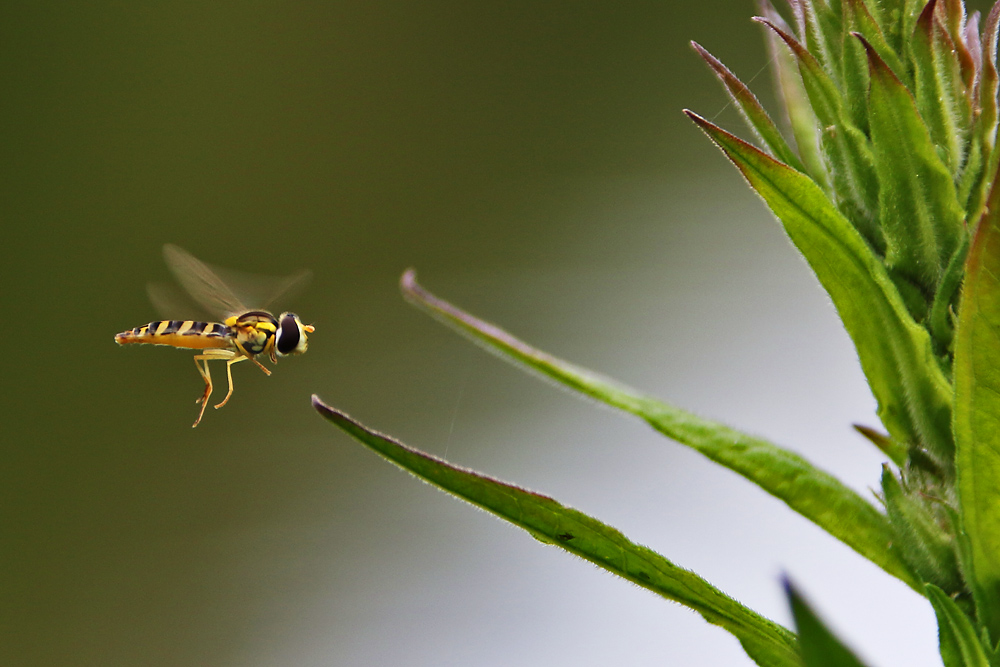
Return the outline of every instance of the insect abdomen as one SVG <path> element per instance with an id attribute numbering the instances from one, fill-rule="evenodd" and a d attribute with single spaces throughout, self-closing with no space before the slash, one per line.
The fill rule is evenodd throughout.
<path id="1" fill-rule="evenodd" d="M 121 332 L 114 337 L 117 344 L 150 344 L 193 349 L 222 348 L 230 347 L 231 330 L 228 326 L 218 323 L 191 321 L 166 320 L 151 322 L 128 331 Z"/>

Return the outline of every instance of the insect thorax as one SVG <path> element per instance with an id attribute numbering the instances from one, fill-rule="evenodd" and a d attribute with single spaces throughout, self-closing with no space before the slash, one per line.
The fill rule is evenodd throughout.
<path id="1" fill-rule="evenodd" d="M 236 341 L 248 354 L 255 355 L 265 350 L 277 331 L 278 322 L 274 316 L 264 311 L 251 311 L 239 316 L 230 317 L 226 322 L 233 330 Z"/>

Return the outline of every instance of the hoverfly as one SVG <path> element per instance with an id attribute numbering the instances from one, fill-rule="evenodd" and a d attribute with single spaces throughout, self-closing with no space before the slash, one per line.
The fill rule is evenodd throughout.
<path id="1" fill-rule="evenodd" d="M 304 324 L 295 313 L 283 312 L 278 318 L 266 310 L 247 308 L 235 290 L 220 278 L 218 272 L 177 246 L 164 245 L 164 256 L 167 264 L 181 285 L 200 306 L 220 318 L 220 322 L 189 320 L 166 320 L 156 321 L 116 334 L 115 341 L 119 344 L 150 344 L 197 350 L 194 361 L 205 384 L 205 390 L 197 402 L 202 406 L 192 428 L 200 423 L 213 389 L 208 361 L 225 360 L 229 386 L 227 396 L 214 407 L 218 409 L 226 405 L 233 392 L 231 365 L 249 359 L 267 375 L 272 373 L 255 358 L 261 354 L 267 355 L 274 364 L 279 356 L 303 354 L 307 349 L 307 335 L 314 332 L 314 326 Z M 262 308 L 307 281 L 311 273 L 303 271 L 276 282 L 269 290 L 272 296 L 260 304 Z M 176 302 L 161 286 L 149 285 L 150 296 L 159 310 L 168 311 Z"/>

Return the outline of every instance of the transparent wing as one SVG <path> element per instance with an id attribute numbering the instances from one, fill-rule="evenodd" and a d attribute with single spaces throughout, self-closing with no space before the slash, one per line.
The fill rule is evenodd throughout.
<path id="1" fill-rule="evenodd" d="M 301 270 L 288 276 L 281 277 L 260 275 L 241 272 L 215 267 L 211 267 L 217 276 L 222 279 L 241 302 L 254 308 L 265 310 L 271 310 L 271 306 L 277 303 L 284 305 L 307 286 L 312 277 L 312 272 L 308 270 Z"/>
<path id="2" fill-rule="evenodd" d="M 179 247 L 169 244 L 164 247 L 164 256 L 167 264 L 181 285 L 199 305 L 215 316 L 226 317 L 256 309 L 267 310 L 273 303 L 290 299 L 308 284 L 312 276 L 311 271 L 303 270 L 285 277 L 264 276 L 240 272 L 209 266 Z M 154 284 L 149 289 L 151 299 L 157 307 L 171 307 L 171 302 L 179 306 L 183 301 L 170 294 L 168 290 Z M 190 312 L 190 308 L 184 308 L 185 312 Z"/>
<path id="3" fill-rule="evenodd" d="M 149 299 L 160 319 L 175 320 L 213 321 L 220 318 L 218 314 L 209 313 L 205 308 L 199 305 L 179 287 L 172 283 L 156 283 L 147 283 L 147 292 Z"/>
<path id="4" fill-rule="evenodd" d="M 221 278 L 208 266 L 180 247 L 168 243 L 163 250 L 166 263 L 181 285 L 196 302 L 213 314 L 224 318 L 234 314 L 250 311 Z"/>

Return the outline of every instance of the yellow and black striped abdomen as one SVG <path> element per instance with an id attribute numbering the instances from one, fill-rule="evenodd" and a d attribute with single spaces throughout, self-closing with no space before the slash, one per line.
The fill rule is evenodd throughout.
<path id="1" fill-rule="evenodd" d="M 150 323 L 115 335 L 115 341 L 119 344 L 150 344 L 192 349 L 225 348 L 232 347 L 232 331 L 226 324 L 194 321 L 163 320 Z"/>

